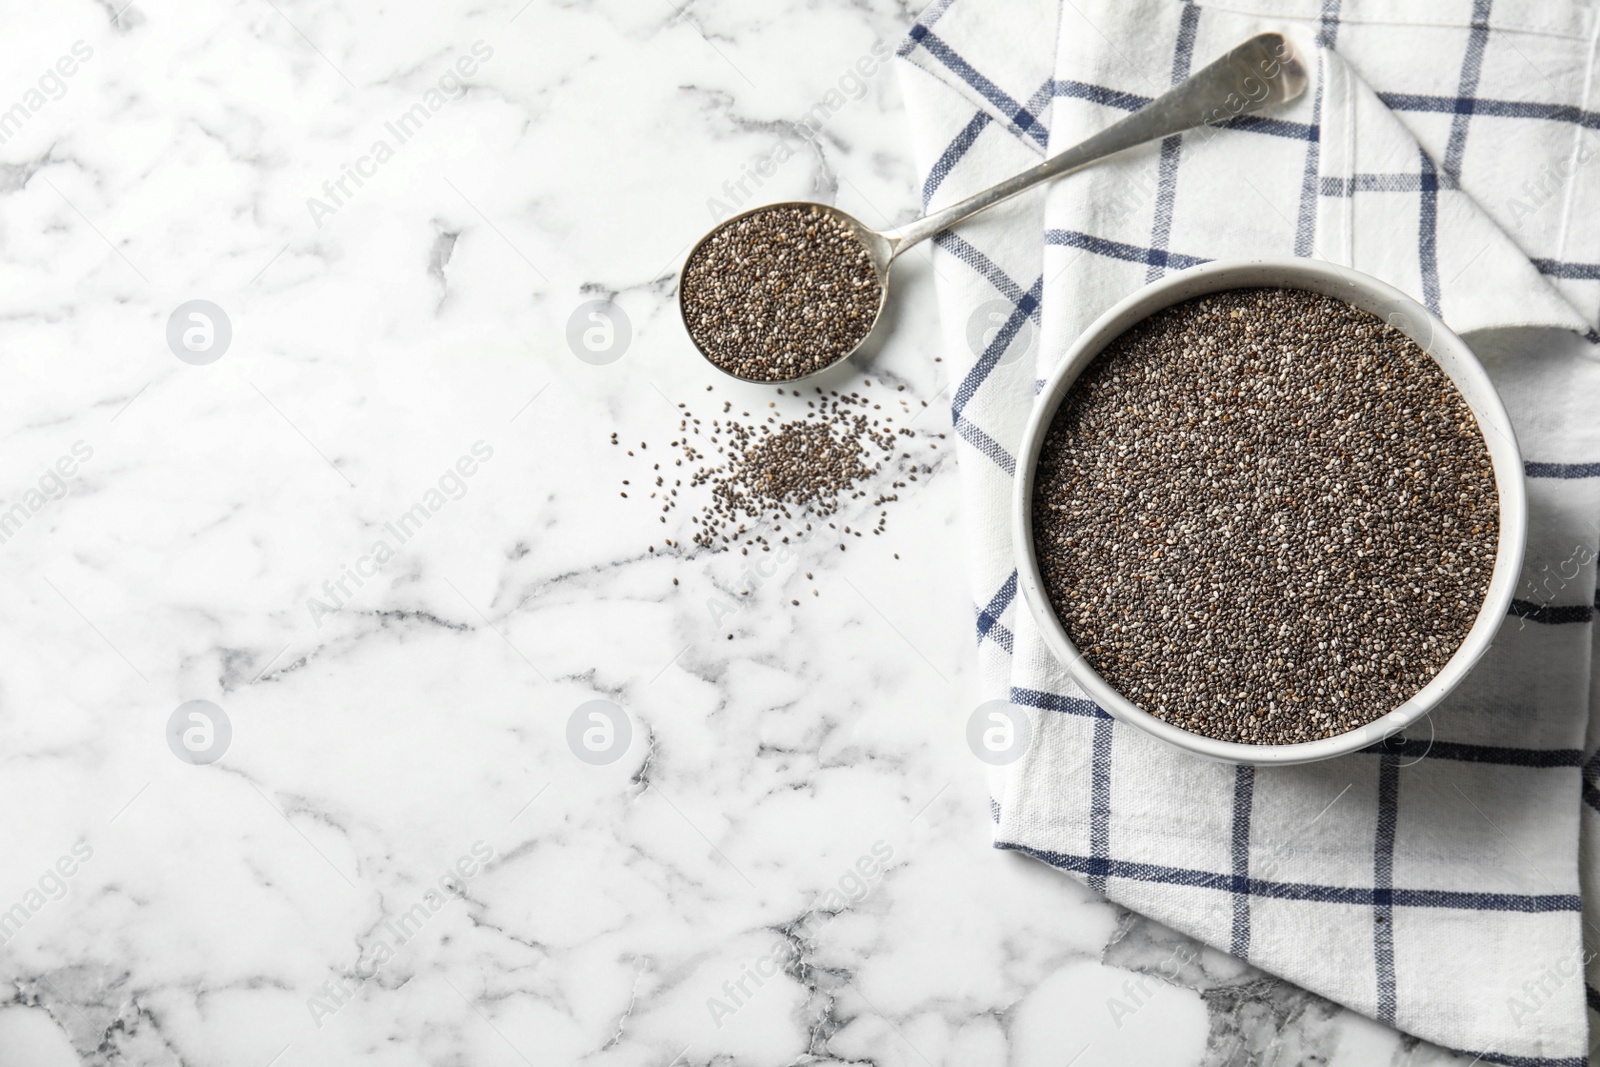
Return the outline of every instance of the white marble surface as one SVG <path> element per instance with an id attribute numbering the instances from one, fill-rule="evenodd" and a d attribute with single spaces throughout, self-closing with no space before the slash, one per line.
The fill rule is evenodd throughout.
<path id="1" fill-rule="evenodd" d="M 0 512 L 16 517 L 1 546 L 0 793 L 0 978 L 0 1065 L 95 1064 L 1014 1064 L 1439 1062 L 1441 1055 L 1179 940 L 1038 864 L 990 849 L 982 768 L 965 749 L 972 611 L 961 584 L 952 452 L 926 451 L 932 468 L 891 509 L 886 537 L 806 545 L 727 618 L 707 606 L 743 581 L 740 557 L 665 554 L 660 538 L 688 534 L 688 517 L 616 492 L 644 469 L 608 436 L 668 453 L 678 404 L 794 402 L 714 380 L 682 335 L 673 305 L 676 262 L 744 175 L 775 163 L 744 203 L 803 196 L 835 202 L 871 222 L 908 219 L 917 199 L 894 72 L 843 81 L 877 42 L 895 43 L 915 11 L 884 0 L 777 3 L 351 3 L 68 0 L 5 6 L 0 114 L 0 331 L 10 387 L 1 394 Z M 912 403 L 925 446 L 947 427 L 926 262 L 909 263 L 889 341 L 838 381 Z M 632 321 L 630 348 L 609 366 L 580 362 L 564 340 L 574 308 L 613 297 Z M 215 302 L 232 323 L 229 349 L 207 366 L 179 361 L 164 338 L 170 313 L 193 298 Z M 586 765 L 567 746 L 568 716 L 594 698 L 627 710 L 633 742 L 615 763 Z M 215 764 L 191 766 L 168 748 L 168 719 L 191 699 L 222 707 L 233 736 Z M 442 483 L 438 508 L 403 546 L 384 530 Z M 388 128 L 442 82 L 448 95 L 403 144 Z M 809 141 L 793 125 L 838 89 L 843 100 Z M 369 553 L 379 538 L 399 549 L 378 568 Z M 477 447 L 471 478 L 447 474 Z"/>

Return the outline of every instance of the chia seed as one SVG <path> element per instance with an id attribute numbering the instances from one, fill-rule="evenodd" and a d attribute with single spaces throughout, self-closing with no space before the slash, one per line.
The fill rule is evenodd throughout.
<path id="1" fill-rule="evenodd" d="M 776 412 L 753 422 L 748 412 L 733 414 L 731 402 L 723 402 L 721 415 L 701 419 L 680 402 L 676 433 L 667 446 L 678 454 L 673 467 L 688 467 L 669 483 L 658 462 L 650 468 L 651 485 L 639 486 L 626 477 L 621 485 L 647 495 L 662 524 L 670 513 L 694 497 L 701 506 L 690 518 L 692 548 L 668 537 L 664 547 L 683 557 L 738 548 L 742 554 L 798 547 L 826 529 L 832 537 L 840 534 L 832 516 L 863 514 L 875 534 L 885 532 L 891 506 L 907 483 L 894 475 L 932 474 L 935 468 L 899 448 L 930 448 L 944 433 L 920 433 L 900 425 L 867 396 L 815 388 L 799 410 L 802 391 L 793 389 L 796 416 L 782 419 Z M 900 400 L 901 417 L 910 417 L 911 407 Z M 845 525 L 843 535 L 861 537 L 861 532 Z"/>
<path id="2" fill-rule="evenodd" d="M 1498 545 L 1498 495 L 1489 453 L 1467 403 L 1432 358 L 1401 332 L 1341 300 L 1295 289 L 1239 289 L 1186 301 L 1136 324 L 1103 351 L 1074 383 L 1047 431 L 1035 477 L 1033 531 L 1044 587 L 1058 618 L 1089 664 L 1125 697 L 1159 719 L 1207 737 L 1251 744 L 1288 744 L 1334 736 L 1378 719 L 1409 699 L 1445 665 L 1472 626 L 1488 587 Z"/>
<path id="3" fill-rule="evenodd" d="M 715 464 L 685 440 L 685 456 L 699 465 L 689 482 L 691 488 L 709 484 L 712 498 L 692 521 L 698 528 L 693 541 L 702 548 L 718 548 L 739 543 L 766 546 L 766 533 L 752 531 L 751 526 L 771 527 L 767 532 L 781 534 L 784 521 L 802 523 L 801 537 L 809 536 L 812 528 L 805 518 L 822 520 L 837 513 L 845 503 L 868 495 L 863 487 L 891 457 L 897 436 L 912 432 L 879 425 L 860 411 L 868 402 L 854 393 L 827 397 L 800 417 L 781 422 L 774 416 L 759 424 L 713 420 L 709 442 L 723 459 Z M 892 498 L 879 495 L 874 507 Z"/>
<path id="4" fill-rule="evenodd" d="M 870 251 L 851 226 L 814 206 L 779 205 L 731 220 L 712 232 L 692 253 L 683 273 L 681 301 L 686 327 L 698 347 L 713 363 L 739 378 L 761 382 L 788 382 L 819 371 L 850 354 L 871 331 L 881 304 L 882 288 Z"/>

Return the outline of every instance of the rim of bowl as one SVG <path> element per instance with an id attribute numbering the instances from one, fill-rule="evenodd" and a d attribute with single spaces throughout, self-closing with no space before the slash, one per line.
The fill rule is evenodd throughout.
<path id="1" fill-rule="evenodd" d="M 705 362 L 721 373 L 738 381 L 757 385 L 780 386 L 798 383 L 825 373 L 841 365 L 854 356 L 879 328 L 887 302 L 889 275 L 893 257 L 882 245 L 883 237 L 847 212 L 828 204 L 809 201 L 779 201 L 755 206 L 718 221 L 691 246 L 679 269 L 677 277 L 677 303 L 681 324 L 692 345 Z M 816 208 L 850 227 L 872 255 L 879 286 L 879 298 L 872 325 L 852 349 L 821 368 L 796 378 L 774 380 L 745 377 L 723 367 L 706 354 L 689 327 L 684 301 L 683 279 L 689 265 L 704 244 L 716 233 L 732 223 L 749 216 L 783 207 Z"/>
<path id="2" fill-rule="evenodd" d="M 1285 256 L 1217 261 L 1171 274 L 1124 297 L 1095 320 L 1074 343 L 1039 392 L 1025 429 L 1013 490 L 1013 547 L 1022 594 L 1050 652 L 1094 703 L 1118 719 L 1190 753 L 1215 760 L 1262 765 L 1291 765 L 1328 759 L 1368 747 L 1410 726 L 1437 706 L 1488 650 L 1510 606 L 1520 570 L 1526 534 L 1526 496 L 1521 455 L 1508 415 L 1484 368 L 1465 342 L 1425 307 L 1390 285 L 1360 271 L 1320 261 Z M 1089 665 L 1069 637 L 1045 594 L 1032 536 L 1033 483 L 1043 438 L 1060 404 L 1080 374 L 1106 346 L 1142 318 L 1188 299 L 1230 289 L 1255 287 L 1300 289 L 1340 298 L 1393 324 L 1428 353 L 1456 386 L 1474 415 L 1492 462 L 1499 504 L 1499 537 L 1494 568 L 1476 619 L 1455 653 L 1429 682 L 1398 707 L 1365 725 L 1330 738 L 1282 745 L 1254 745 L 1213 739 L 1160 720 L 1123 696 Z"/>

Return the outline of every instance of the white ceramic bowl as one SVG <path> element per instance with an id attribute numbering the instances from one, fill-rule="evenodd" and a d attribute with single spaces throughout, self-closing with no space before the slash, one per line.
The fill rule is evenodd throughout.
<path id="1" fill-rule="evenodd" d="M 1424 307 L 1391 286 L 1356 271 L 1309 259 L 1278 258 L 1214 262 L 1170 275 L 1131 294 L 1100 316 L 1079 338 L 1041 391 L 1026 429 L 1017 470 L 1013 503 L 1014 547 L 1022 593 L 1051 651 L 1095 703 L 1117 718 L 1195 755 L 1236 763 L 1286 765 L 1326 759 L 1361 749 L 1406 728 L 1433 708 L 1457 684 L 1488 649 L 1509 608 L 1520 569 L 1526 533 L 1526 507 L 1522 460 L 1511 424 L 1487 374 L 1465 343 Z M 1462 394 L 1478 422 L 1491 457 L 1498 490 L 1500 539 L 1491 581 L 1476 620 L 1458 650 L 1434 678 L 1406 702 L 1367 725 L 1331 738 L 1286 745 L 1249 745 L 1212 739 L 1177 727 L 1151 715 L 1120 694 L 1088 665 L 1065 631 L 1044 592 L 1032 535 L 1033 486 L 1039 450 L 1059 405 L 1080 374 L 1105 347 L 1134 324 L 1160 310 L 1188 299 L 1228 289 L 1252 287 L 1297 288 L 1336 297 L 1379 316 L 1409 336 L 1433 357 Z"/>

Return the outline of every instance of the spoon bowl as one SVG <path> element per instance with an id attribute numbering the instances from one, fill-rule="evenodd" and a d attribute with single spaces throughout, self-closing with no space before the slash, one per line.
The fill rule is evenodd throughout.
<path id="1" fill-rule="evenodd" d="M 796 382 L 822 374 L 859 351 L 876 330 L 887 304 L 890 269 L 898 250 L 898 242 L 889 236 L 872 229 L 846 212 L 827 204 L 804 201 L 785 201 L 755 207 L 725 219 L 696 242 L 686 258 L 678 283 L 678 308 L 687 333 L 702 357 L 724 374 L 744 382 L 767 385 Z M 747 377 L 718 363 L 705 349 L 691 327 L 689 312 L 685 305 L 686 275 L 705 245 L 720 233 L 742 220 L 767 212 L 795 208 L 810 209 L 830 217 L 849 229 L 870 254 L 877 278 L 878 298 L 871 326 L 855 345 L 815 371 L 795 377 L 776 379 Z"/>

